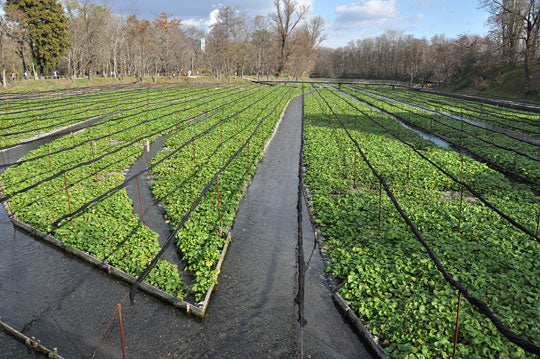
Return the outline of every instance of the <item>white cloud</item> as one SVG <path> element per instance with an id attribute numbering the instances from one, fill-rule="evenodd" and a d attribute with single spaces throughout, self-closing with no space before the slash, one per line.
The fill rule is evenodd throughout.
<path id="1" fill-rule="evenodd" d="M 190 18 L 186 19 L 183 19 L 182 21 L 183 25 L 188 26 L 193 26 L 199 28 L 203 26 L 207 20 L 203 19 Z"/>
<path id="2" fill-rule="evenodd" d="M 395 0 L 363 0 L 365 1 L 352 3 L 345 5 L 341 5 L 336 8 L 336 19 L 335 23 L 339 26 L 348 27 L 352 25 L 365 27 L 369 26 L 386 24 L 400 17 Z"/>
<path id="3" fill-rule="evenodd" d="M 214 25 L 218 23 L 219 9 L 218 7 L 210 12 L 209 16 L 205 23 L 208 29 L 209 29 Z"/>

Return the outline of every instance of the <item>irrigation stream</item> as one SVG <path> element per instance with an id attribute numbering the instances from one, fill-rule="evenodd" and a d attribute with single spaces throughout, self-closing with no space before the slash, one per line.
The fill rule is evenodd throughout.
<path id="1" fill-rule="evenodd" d="M 295 301 L 298 268 L 296 262 L 298 162 L 300 143 L 301 97 L 291 101 L 240 206 L 232 231 L 232 241 L 219 278 L 219 288 L 213 296 L 205 318 L 201 320 L 186 314 L 143 292 L 139 292 L 136 304 L 132 305 L 126 300 L 121 308 L 127 355 L 132 358 L 165 357 L 200 358 L 295 358 L 299 357 L 300 332 Z M 128 286 L 89 265 L 14 228 L 2 206 L 0 214 L 0 315 L 5 322 L 27 335 L 36 337 L 49 348 L 58 348 L 59 354 L 67 358 L 90 358 L 103 338 L 96 358 L 122 358 L 118 320 L 113 321 L 108 334 L 103 335 L 115 308 L 128 291 Z M 304 353 L 306 358 L 368 358 L 372 357 L 354 332 L 342 318 L 332 300 L 319 250 L 314 248 L 314 241 L 308 217 L 304 212 L 303 234 L 305 257 L 311 259 L 306 271 L 305 300 Z M 17 345 L 9 345 L 5 357 L 36 357 L 33 353 L 25 352 Z"/>
<path id="2" fill-rule="evenodd" d="M 127 194 L 133 202 L 133 212 L 142 220 L 144 219 L 144 224 L 159 235 L 158 239 L 160 246 L 163 246 L 167 238 L 173 232 L 165 217 L 165 211 L 159 202 L 155 200 L 151 188 L 152 178 L 147 171 L 144 176 L 140 176 L 138 181 L 132 181 L 127 184 L 126 189 Z M 130 167 L 125 175 L 127 179 L 134 175 L 150 165 L 152 159 L 163 147 L 168 136 L 158 136 L 154 142 L 143 145 L 143 153 Z M 183 282 L 189 285 L 193 284 L 193 279 L 188 273 L 184 271 L 184 266 L 181 254 L 177 246 L 175 245 L 168 247 L 162 258 L 176 266 Z M 206 119 L 209 115 L 206 113 L 188 122 L 193 123 Z M 194 298 L 188 298 L 192 302 L 194 302 Z"/>
<path id="3" fill-rule="evenodd" d="M 144 176 L 140 176 L 138 181 L 130 181 L 126 187 L 126 192 L 133 202 L 133 212 L 138 215 L 140 219 L 144 218 L 144 224 L 159 235 L 158 240 L 161 247 L 172 231 L 169 225 L 164 218 L 165 212 L 158 201 L 154 199 L 150 186 L 152 180 L 147 171 Z M 163 136 L 159 136 L 152 144 L 144 145 L 142 154 L 129 169 L 125 176 L 127 179 L 147 167 L 152 159 L 162 148 L 167 137 Z M 192 282 L 191 278 L 184 272 L 184 268 L 177 246 L 170 246 L 164 254 L 162 258 L 167 261 L 176 266 L 183 281 L 188 284 Z M 141 202 L 143 207 L 141 213 Z"/>
<path id="4" fill-rule="evenodd" d="M 365 94 L 380 98 L 385 100 L 415 108 L 421 110 L 434 114 L 441 115 L 451 118 L 458 121 L 462 121 L 485 129 L 492 130 L 496 132 L 505 134 L 518 140 L 526 140 L 540 145 L 540 139 L 521 132 L 508 129 L 504 128 L 480 121 L 473 120 L 445 112 L 433 110 L 419 105 L 413 104 L 388 97 L 359 89 L 358 88 L 354 90 L 356 90 Z"/>
<path id="5" fill-rule="evenodd" d="M 369 107 L 375 111 L 381 112 L 390 117 L 396 121 L 402 126 L 417 133 L 425 139 L 430 141 L 439 146 L 443 148 L 450 149 L 451 147 L 449 143 L 442 139 L 436 136 L 422 131 L 418 129 L 412 127 L 406 124 L 396 117 L 391 114 L 376 107 L 372 106 L 345 92 L 334 87 L 332 88 L 341 94 L 350 98 L 354 100 L 362 103 Z"/>

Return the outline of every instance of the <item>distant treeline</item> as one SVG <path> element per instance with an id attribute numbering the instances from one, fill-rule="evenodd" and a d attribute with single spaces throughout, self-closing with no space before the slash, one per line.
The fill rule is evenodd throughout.
<path id="1" fill-rule="evenodd" d="M 449 39 L 442 35 L 433 36 L 430 40 L 417 38 L 394 31 L 388 31 L 381 36 L 354 41 L 344 47 L 336 49 L 321 49 L 312 76 L 325 77 L 395 79 L 413 81 L 445 81 L 457 73 L 477 68 L 483 70 L 504 64 L 512 67 L 519 63 L 523 64 L 523 82 L 525 91 L 540 91 L 540 73 L 531 73 L 530 64 L 540 57 L 540 3 L 535 0 L 480 0 L 479 4 L 491 14 L 489 21 L 491 28 L 490 34 L 484 37 L 476 35 L 462 35 L 454 39 Z"/>
<path id="2" fill-rule="evenodd" d="M 440 34 L 428 40 L 415 38 L 397 31 L 389 31 L 377 37 L 358 40 L 338 49 L 321 49 L 320 44 L 325 39 L 323 19 L 319 16 L 309 18 L 309 8 L 295 0 L 274 0 L 274 10 L 269 14 L 252 18 L 233 7 L 224 6 L 212 13 L 211 24 L 207 32 L 193 26 L 189 26 L 165 11 L 154 19 L 140 19 L 136 15 L 121 16 L 114 13 L 108 5 L 102 5 L 89 0 L 7 0 L 2 4 L 5 14 L 0 17 L 0 65 L 4 82 L 9 75 L 35 77 L 56 75 L 70 77 L 177 76 L 185 74 L 280 76 L 299 76 L 396 79 L 414 82 L 433 81 L 445 81 L 459 72 L 520 64 L 523 69 L 523 88 L 527 92 L 540 90 L 540 74 L 531 71 L 529 64 L 540 58 L 540 7 L 537 0 L 479 0 L 479 4 L 491 14 L 489 21 L 492 30 L 488 36 L 463 35 L 451 40 Z"/>
<path id="3" fill-rule="evenodd" d="M 139 18 L 135 15 L 121 16 L 114 13 L 108 5 L 102 5 L 92 0 L 8 0 L 2 5 L 5 13 L 0 19 L 0 65 L 5 79 L 6 75 L 39 77 L 53 75 L 73 77 L 112 76 L 176 76 L 183 74 L 242 75 L 240 74 L 308 76 L 317 58 L 317 50 L 324 37 L 323 31 L 324 23 L 321 17 L 309 17 L 309 8 L 292 0 L 275 0 L 273 13 L 252 18 L 233 7 L 225 6 L 212 15 L 212 23 L 207 33 L 194 26 L 189 26 L 165 11 L 152 20 Z"/>

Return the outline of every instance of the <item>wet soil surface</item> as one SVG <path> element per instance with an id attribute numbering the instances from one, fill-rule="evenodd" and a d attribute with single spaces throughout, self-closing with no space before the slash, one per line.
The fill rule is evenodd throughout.
<path id="1" fill-rule="evenodd" d="M 212 298 L 204 321 L 190 316 L 142 292 L 138 292 L 136 304 L 123 301 L 122 314 L 127 356 L 131 358 L 181 357 L 186 358 L 299 358 L 299 327 L 295 302 L 297 268 L 296 263 L 298 160 L 300 133 L 301 99 L 296 97 L 290 104 L 240 207 L 232 232 L 232 241 L 219 278 L 219 286 Z M 4 209 L 0 209 L 0 314 L 5 322 L 28 336 L 34 336 L 49 348 L 57 347 L 60 354 L 67 358 L 90 358 L 104 336 L 96 358 L 121 358 L 121 350 L 118 320 L 113 321 L 107 335 L 103 335 L 116 306 L 128 292 L 127 285 L 58 250 L 14 229 Z M 343 320 L 333 303 L 326 281 L 319 251 L 315 249 L 306 273 L 304 354 L 316 358 L 371 358 L 358 338 Z M 306 212 L 304 214 L 304 247 L 307 262 L 313 247 L 313 237 Z M 23 358 L 32 356 L 16 345 L 8 346 L 7 358 Z"/>

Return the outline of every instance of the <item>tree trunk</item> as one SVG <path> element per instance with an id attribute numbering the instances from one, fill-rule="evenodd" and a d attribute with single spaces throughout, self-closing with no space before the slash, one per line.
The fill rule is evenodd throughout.
<path id="1" fill-rule="evenodd" d="M 3 88 L 7 88 L 6 71 L 6 70 L 4 67 L 2 70 L 2 84 Z"/>
<path id="2" fill-rule="evenodd" d="M 37 80 L 39 79 L 39 76 L 37 72 L 33 61 L 32 62 L 32 68 L 34 79 Z"/>
<path id="3" fill-rule="evenodd" d="M 27 67 L 23 50 L 22 51 L 19 47 L 18 52 L 19 56 L 22 62 L 23 68 L 23 72 L 25 72 L 27 71 Z"/>
<path id="4" fill-rule="evenodd" d="M 529 43 L 527 40 L 525 46 L 524 67 L 524 80 L 525 94 L 528 95 L 530 91 L 530 79 L 529 58 Z"/>

